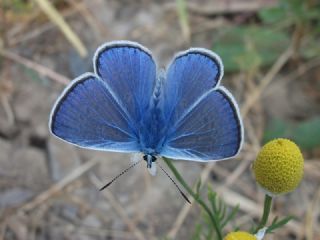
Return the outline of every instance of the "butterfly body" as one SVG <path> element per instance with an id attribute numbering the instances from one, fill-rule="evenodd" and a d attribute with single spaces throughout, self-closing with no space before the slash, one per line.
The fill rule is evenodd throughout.
<path id="1" fill-rule="evenodd" d="M 164 119 L 163 113 L 160 106 L 159 107 L 161 94 L 160 90 L 156 85 L 155 91 L 150 102 L 149 106 L 146 110 L 141 122 L 139 129 L 139 134 L 138 141 L 140 145 L 140 151 L 145 154 L 157 155 L 160 153 L 164 143 L 166 128 L 167 128 L 165 124 Z"/>
<path id="2" fill-rule="evenodd" d="M 243 127 L 237 104 L 230 92 L 219 84 L 223 74 L 223 66 L 219 57 L 214 53 L 208 50 L 196 48 L 187 50 L 176 55 L 166 71 L 162 70 L 157 72 L 157 67 L 150 51 L 136 42 L 118 41 L 102 45 L 97 51 L 93 59 L 94 67 L 94 73 L 87 73 L 80 76 L 71 82 L 58 99 L 51 113 L 49 127 L 52 133 L 59 138 L 80 147 L 97 150 L 119 152 L 142 152 L 149 169 L 155 161 L 157 156 L 163 156 L 168 158 L 206 162 L 212 160 L 221 160 L 235 156 L 240 151 L 243 140 Z"/>
<path id="3" fill-rule="evenodd" d="M 144 155 L 143 158 L 147 163 L 147 168 L 151 168 L 152 167 L 152 163 L 156 161 L 157 159 L 155 156 L 151 155 Z"/>

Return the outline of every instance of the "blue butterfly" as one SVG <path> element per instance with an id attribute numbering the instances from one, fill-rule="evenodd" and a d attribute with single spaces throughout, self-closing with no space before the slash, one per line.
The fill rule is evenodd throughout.
<path id="1" fill-rule="evenodd" d="M 208 50 L 200 48 L 192 48 L 186 51 L 178 53 L 173 59 L 166 72 L 162 70 L 158 71 L 154 58 L 148 49 L 135 42 L 123 41 L 117 41 L 104 44 L 98 48 L 93 59 L 94 73 L 86 73 L 73 80 L 66 88 L 56 102 L 52 110 L 49 123 L 50 131 L 59 138 L 80 147 L 97 150 L 119 152 L 142 152 L 149 169 L 159 156 L 170 158 L 203 162 L 226 159 L 235 156 L 240 151 L 243 141 L 243 127 L 237 103 L 229 91 L 219 84 L 223 75 L 223 65 L 219 56 Z"/>

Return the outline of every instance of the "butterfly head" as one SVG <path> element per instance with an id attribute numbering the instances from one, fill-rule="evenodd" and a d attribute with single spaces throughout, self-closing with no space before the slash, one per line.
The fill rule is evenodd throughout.
<path id="1" fill-rule="evenodd" d="M 149 154 L 147 154 L 143 156 L 143 158 L 147 163 L 147 168 L 151 168 L 152 167 L 152 163 L 156 161 L 158 159 L 154 156 Z"/>

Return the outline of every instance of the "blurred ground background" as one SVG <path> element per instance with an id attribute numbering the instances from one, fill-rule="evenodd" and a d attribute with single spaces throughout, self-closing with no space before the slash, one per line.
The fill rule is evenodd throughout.
<path id="1" fill-rule="evenodd" d="M 199 237 L 200 225 L 204 233 L 206 224 L 198 206 L 186 204 L 169 180 L 160 171 L 156 177 L 150 177 L 143 165 L 128 173 L 103 192 L 96 190 L 130 164 L 130 156 L 125 154 L 103 153 L 79 149 L 55 139 L 49 135 L 47 125 L 50 109 L 67 82 L 85 71 L 92 71 L 92 57 L 95 50 L 103 42 L 122 39 L 137 41 L 151 49 L 160 66 L 165 66 L 176 52 L 191 47 L 206 47 L 220 54 L 225 64 L 226 73 L 222 83 L 229 88 L 239 102 L 244 121 L 246 142 L 240 155 L 235 159 L 217 163 L 205 164 L 177 161 L 176 165 L 180 172 L 192 186 L 200 177 L 216 191 L 230 207 L 240 203 L 240 211 L 233 224 L 227 225 L 227 230 L 232 230 L 236 225 L 247 231 L 261 215 L 264 193 L 256 186 L 250 170 L 250 165 L 264 142 L 275 137 L 290 137 L 302 147 L 305 158 L 305 176 L 300 186 L 295 192 L 276 198 L 273 214 L 280 216 L 295 215 L 295 219 L 284 228 L 271 235 L 266 239 L 296 239 L 319 240 L 320 178 L 320 7 L 318 1 L 277 0 L 230 0 L 226 1 L 210 0 L 190 1 L 142 0 L 137 1 L 121 0 L 59 0 L 51 1 L 57 12 L 46 10 L 43 0 L 1 0 L 0 17 L 0 233 L 0 239 L 69 239 L 76 240 L 112 239 L 206 239 Z"/>

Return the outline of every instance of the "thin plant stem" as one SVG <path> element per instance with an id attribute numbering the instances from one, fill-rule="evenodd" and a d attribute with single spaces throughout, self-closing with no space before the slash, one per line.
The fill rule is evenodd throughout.
<path id="1" fill-rule="evenodd" d="M 190 41 L 190 37 L 191 33 L 188 18 L 188 13 L 187 9 L 186 2 L 185 0 L 176 0 L 177 8 L 178 15 L 182 31 L 182 33 L 186 41 L 188 42 Z"/>
<path id="2" fill-rule="evenodd" d="M 222 233 L 214 216 L 210 209 L 206 204 L 192 189 L 185 181 L 173 164 L 172 165 L 171 159 L 165 158 L 163 158 L 165 162 L 168 166 L 176 178 L 179 182 L 186 190 L 195 200 L 207 213 L 208 214 L 213 225 L 217 236 L 217 240 L 222 240 Z"/>
<path id="3" fill-rule="evenodd" d="M 264 207 L 263 214 L 259 224 L 258 227 L 257 227 L 255 232 L 258 232 L 261 228 L 265 227 L 265 226 L 267 223 L 268 218 L 271 211 L 272 201 L 272 197 L 267 194 L 265 194 Z"/>

